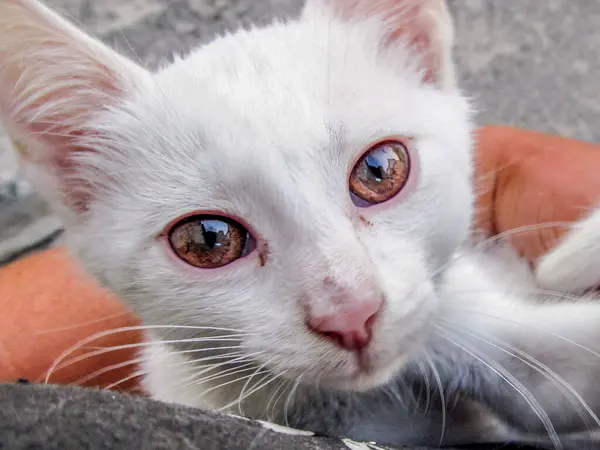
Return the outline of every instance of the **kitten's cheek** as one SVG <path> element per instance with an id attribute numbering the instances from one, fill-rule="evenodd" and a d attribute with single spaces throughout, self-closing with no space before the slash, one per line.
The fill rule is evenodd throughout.
<path id="1" fill-rule="evenodd" d="M 406 290 L 406 283 L 404 287 L 405 295 L 390 296 L 384 312 L 380 318 L 379 326 L 375 330 L 374 339 L 373 356 L 378 364 L 385 365 L 389 363 L 393 365 L 400 364 L 412 355 L 413 351 L 431 334 L 433 318 L 438 310 L 440 302 L 434 283 L 427 278 L 423 278 L 421 282 Z M 396 285 L 395 292 L 403 292 L 400 287 Z M 416 274 L 414 278 L 419 279 Z M 398 346 L 398 342 L 403 344 Z"/>

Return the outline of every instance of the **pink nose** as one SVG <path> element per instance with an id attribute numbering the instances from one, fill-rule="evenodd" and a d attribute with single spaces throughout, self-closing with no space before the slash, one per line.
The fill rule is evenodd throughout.
<path id="1" fill-rule="evenodd" d="M 372 327 L 377 315 L 383 305 L 383 301 L 380 297 L 367 300 L 356 301 L 342 307 L 334 313 L 320 316 L 311 315 L 308 325 L 314 331 L 334 341 L 341 347 L 351 351 L 360 351 L 368 345 L 372 337 Z"/>

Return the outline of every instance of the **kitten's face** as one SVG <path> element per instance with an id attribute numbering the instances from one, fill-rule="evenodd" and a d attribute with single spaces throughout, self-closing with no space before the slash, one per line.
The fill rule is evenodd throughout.
<path id="1" fill-rule="evenodd" d="M 286 376 L 336 387 L 362 389 L 384 381 L 412 355 L 429 333 L 437 305 L 435 278 L 456 247 L 466 236 L 471 214 L 470 130 L 466 105 L 454 88 L 423 79 L 421 70 L 403 44 L 382 49 L 376 21 L 347 22 L 314 7 L 300 21 L 224 37 L 154 75 L 141 74 L 123 104 L 94 118 L 94 129 L 110 135 L 111 156 L 92 151 L 77 157 L 103 179 L 82 213 L 71 221 L 70 242 L 91 272 L 119 294 L 148 324 L 225 328 L 221 334 L 240 334 L 242 352 L 266 367 Z M 374 298 L 381 302 L 369 325 L 372 339 L 359 351 L 350 350 L 312 328 L 312 316 L 344 315 L 355 306 Z M 381 188 L 374 162 L 383 156 L 398 162 L 390 184 Z M 207 331 L 167 328 L 156 331 L 158 335 L 170 340 L 215 335 Z M 215 341 L 174 347 L 214 347 Z M 224 234 L 203 234 L 200 223 Z M 216 238 L 222 247 L 200 241 Z M 371 159 L 362 159 L 371 150 Z"/>

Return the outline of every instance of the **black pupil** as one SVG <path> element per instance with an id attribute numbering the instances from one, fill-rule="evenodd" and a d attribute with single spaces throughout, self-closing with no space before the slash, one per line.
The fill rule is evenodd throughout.
<path id="1" fill-rule="evenodd" d="M 198 229 L 193 231 L 203 234 L 192 240 L 192 242 L 199 244 L 200 250 L 213 250 L 227 244 L 230 225 L 225 222 L 217 220 L 202 220 Z"/>
<path id="2" fill-rule="evenodd" d="M 183 220 L 172 229 L 169 236 L 169 243 L 171 247 L 180 258 L 194 266 L 208 268 L 214 268 L 223 266 L 250 253 L 253 249 L 253 240 L 246 229 L 238 223 L 225 217 L 217 216 L 189 216 Z"/>
<path id="3" fill-rule="evenodd" d="M 369 171 L 378 182 L 382 181 L 384 177 L 384 170 L 382 166 L 381 161 L 375 156 L 369 154 L 365 162 Z"/>
<path id="4" fill-rule="evenodd" d="M 398 161 L 398 156 L 391 146 L 383 146 L 367 155 L 365 159 L 365 164 L 369 173 L 377 182 L 381 182 L 386 178 L 390 176 L 393 171 L 395 165 Z"/>

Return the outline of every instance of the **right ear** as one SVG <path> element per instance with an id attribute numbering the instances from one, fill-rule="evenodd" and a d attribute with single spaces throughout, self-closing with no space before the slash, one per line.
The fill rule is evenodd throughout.
<path id="1" fill-rule="evenodd" d="M 398 47 L 404 49 L 408 46 L 414 50 L 421 59 L 421 68 L 423 72 L 423 81 L 446 91 L 456 89 L 454 65 L 452 59 L 452 49 L 454 41 L 454 30 L 452 18 L 445 0 L 307 0 L 304 12 L 305 15 L 326 13 L 346 22 L 358 22 L 375 18 L 379 21 L 380 35 L 380 47 L 388 49 Z"/>
<path id="2" fill-rule="evenodd" d="M 26 165 L 35 167 L 34 184 L 43 191 L 49 191 L 49 197 L 61 196 L 59 202 L 75 213 L 85 210 L 94 194 L 91 184 L 78 170 L 77 164 L 86 153 L 102 154 L 103 133 L 94 127 L 93 122 L 109 109 L 118 107 L 148 73 L 140 67 L 84 33 L 36 0 L 0 0 L 0 116 Z"/>

